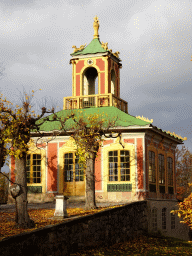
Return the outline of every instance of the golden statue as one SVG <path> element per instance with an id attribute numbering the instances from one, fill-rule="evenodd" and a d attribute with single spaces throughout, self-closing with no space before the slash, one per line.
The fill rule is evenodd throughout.
<path id="1" fill-rule="evenodd" d="M 98 29 L 99 31 L 99 21 L 97 16 L 95 16 L 94 19 L 93 27 L 94 29 L 94 38 L 93 36 L 94 39 L 99 38 Z"/>

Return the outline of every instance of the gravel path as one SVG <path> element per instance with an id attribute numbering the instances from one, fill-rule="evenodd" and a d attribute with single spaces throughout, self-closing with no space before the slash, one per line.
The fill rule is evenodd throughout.
<path id="1" fill-rule="evenodd" d="M 28 204 L 28 209 L 55 209 L 55 203 L 51 202 L 52 203 L 46 203 Z M 15 205 L 13 204 L 1 204 L 0 207 L 0 212 L 11 212 L 15 211 Z M 85 202 L 79 202 L 75 201 L 77 202 L 68 202 L 67 204 L 67 208 L 84 208 Z M 113 203 L 113 202 L 105 202 L 101 203 L 97 203 L 96 205 L 99 207 L 103 207 L 117 205 L 125 204 L 125 201 L 124 203 L 120 202 Z"/>

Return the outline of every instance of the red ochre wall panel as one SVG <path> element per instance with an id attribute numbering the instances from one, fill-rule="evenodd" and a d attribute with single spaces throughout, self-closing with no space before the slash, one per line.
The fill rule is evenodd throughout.
<path id="1" fill-rule="evenodd" d="M 15 160 L 14 156 L 11 156 L 11 181 L 14 182 L 15 182 L 15 176 L 14 172 L 15 168 Z"/>
<path id="2" fill-rule="evenodd" d="M 145 139 L 145 170 L 146 184 L 146 189 L 148 189 L 148 171 L 147 167 L 148 157 L 147 148 L 148 144 L 147 146 L 148 141 L 149 140 Z"/>
<path id="3" fill-rule="evenodd" d="M 176 173 L 175 160 L 175 150 L 174 152 L 173 160 L 174 164 L 174 178 L 175 176 L 174 183 L 175 189 L 175 193 L 177 193 L 177 189 L 176 180 Z"/>
<path id="4" fill-rule="evenodd" d="M 138 189 L 143 189 L 143 149 L 142 140 L 143 139 L 139 138 L 137 140 L 137 167 L 138 183 Z"/>
<path id="5" fill-rule="evenodd" d="M 48 146 L 48 175 L 47 180 L 48 184 L 47 185 L 48 191 L 57 191 L 57 143 L 49 143 Z"/>
<path id="6" fill-rule="evenodd" d="M 97 190 L 101 190 L 102 186 L 101 173 L 101 148 L 100 148 L 97 155 L 95 162 L 95 189 Z"/>
<path id="7" fill-rule="evenodd" d="M 80 75 L 76 75 L 76 96 L 80 96 Z"/>
<path id="8" fill-rule="evenodd" d="M 101 90 L 100 88 L 101 91 L 100 92 L 101 94 L 105 94 L 105 73 L 100 73 L 100 86 Z"/>
<path id="9" fill-rule="evenodd" d="M 109 144 L 113 143 L 113 140 L 105 140 L 107 141 L 103 141 L 103 144 L 104 146 Z"/>
<path id="10" fill-rule="evenodd" d="M 134 144 L 134 139 L 124 139 L 125 144 L 126 143 L 130 143 Z"/>
<path id="11" fill-rule="evenodd" d="M 80 61 L 76 64 L 76 73 L 80 73 L 82 68 L 84 67 L 84 61 L 82 60 Z"/>
<path id="12" fill-rule="evenodd" d="M 105 62 L 101 59 L 96 59 L 96 65 L 99 67 L 100 71 L 104 71 L 105 69 Z"/>
<path id="13" fill-rule="evenodd" d="M 59 148 L 63 146 L 65 143 L 66 142 L 59 142 Z"/>

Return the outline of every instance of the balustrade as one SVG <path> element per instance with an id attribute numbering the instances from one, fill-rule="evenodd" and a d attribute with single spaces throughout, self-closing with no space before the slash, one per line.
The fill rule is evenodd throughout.
<path id="1" fill-rule="evenodd" d="M 81 109 L 93 107 L 101 107 L 112 106 L 116 107 L 122 111 L 126 113 L 128 113 L 128 103 L 125 101 L 117 97 L 111 93 L 106 94 L 88 95 L 87 95 L 71 97 L 64 97 L 64 105 L 63 109 L 65 110 L 74 109 Z"/>

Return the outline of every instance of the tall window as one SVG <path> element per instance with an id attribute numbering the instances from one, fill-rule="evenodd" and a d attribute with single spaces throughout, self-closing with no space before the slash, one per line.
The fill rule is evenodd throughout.
<path id="1" fill-rule="evenodd" d="M 158 209 L 154 208 L 152 210 L 152 227 L 153 231 L 157 231 L 157 210 Z"/>
<path id="2" fill-rule="evenodd" d="M 159 155 L 159 184 L 165 185 L 165 170 L 164 159 L 164 155 L 160 154 Z"/>
<path id="3" fill-rule="evenodd" d="M 173 161 L 171 157 L 168 157 L 167 159 L 167 163 L 168 167 L 167 165 L 168 169 L 168 184 L 169 186 L 173 186 Z"/>
<path id="4" fill-rule="evenodd" d="M 130 181 L 130 160 L 129 151 L 122 150 L 119 150 L 115 151 L 109 151 L 108 155 L 108 159 L 109 177 L 109 181 Z"/>
<path id="5" fill-rule="evenodd" d="M 162 229 L 166 229 L 166 208 L 163 208 L 162 211 Z"/>
<path id="6" fill-rule="evenodd" d="M 64 170 L 65 182 L 73 182 L 73 180 L 78 181 L 83 181 L 84 179 L 84 172 L 82 168 L 81 169 L 78 163 L 78 155 L 75 155 L 75 153 L 67 153 L 65 154 L 64 155 Z"/>
<path id="7" fill-rule="evenodd" d="M 41 154 L 28 154 L 27 156 L 26 163 L 27 179 L 27 183 L 41 183 Z"/>
<path id="8" fill-rule="evenodd" d="M 155 153 L 153 151 L 149 151 L 149 182 L 152 183 L 156 183 L 156 175 L 155 160 Z"/>
<path id="9" fill-rule="evenodd" d="M 171 229 L 175 229 L 175 214 L 173 213 L 171 213 Z M 174 208 L 173 210 L 175 210 Z"/>

